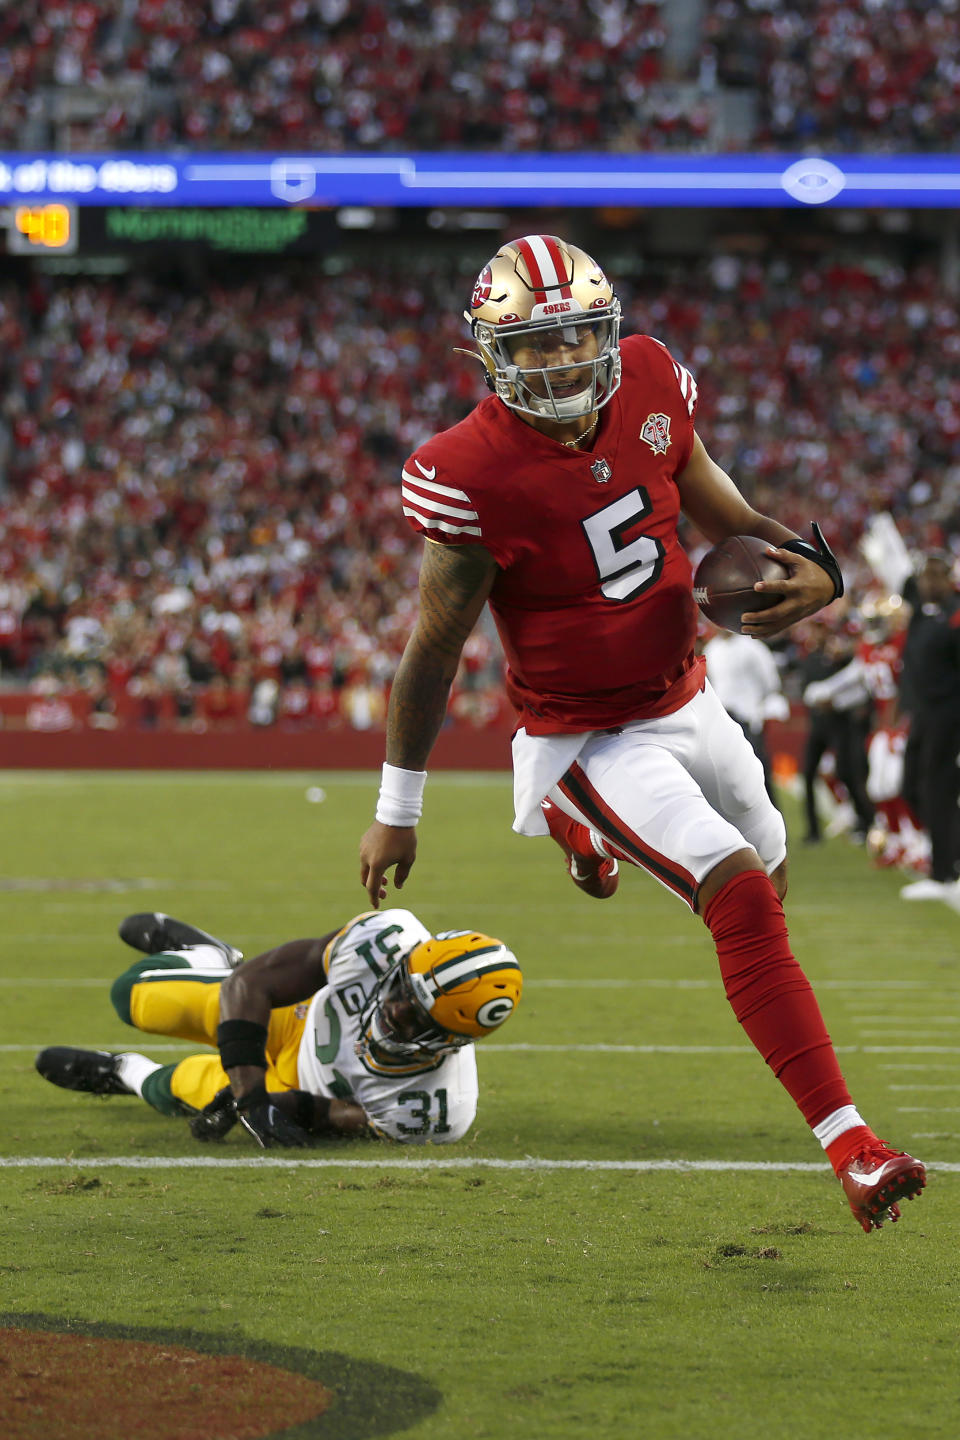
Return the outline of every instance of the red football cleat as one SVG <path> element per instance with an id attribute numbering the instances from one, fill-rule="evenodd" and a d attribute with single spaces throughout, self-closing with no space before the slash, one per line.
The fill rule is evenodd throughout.
<path id="1" fill-rule="evenodd" d="M 890 1149 L 880 1140 L 875 1144 L 864 1146 L 837 1173 L 852 1212 L 866 1233 L 880 1228 L 887 1218 L 894 1222 L 900 1218 L 899 1200 L 919 1195 L 926 1183 L 925 1166 L 906 1153 Z"/>
<path id="2" fill-rule="evenodd" d="M 617 860 L 601 854 L 594 848 L 591 831 L 584 825 L 572 819 L 551 802 L 545 799 L 541 805 L 551 834 L 566 854 L 568 872 L 579 889 L 594 898 L 603 899 L 609 898 L 616 892 L 619 881 L 619 868 Z"/>

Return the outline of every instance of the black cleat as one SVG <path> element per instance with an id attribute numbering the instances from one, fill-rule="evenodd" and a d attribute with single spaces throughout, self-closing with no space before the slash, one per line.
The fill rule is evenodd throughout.
<path id="1" fill-rule="evenodd" d="M 160 912 L 143 912 L 127 916 L 119 926 L 119 936 L 129 946 L 148 955 L 182 950 L 198 945 L 211 945 L 220 951 L 229 967 L 235 969 L 243 957 L 242 952 L 197 927 Z"/>
<path id="2" fill-rule="evenodd" d="M 101 1051 L 58 1046 L 45 1048 L 36 1056 L 35 1065 L 42 1077 L 62 1088 L 104 1096 L 118 1094 L 134 1094 L 119 1077 L 118 1066 L 119 1055 Z"/>

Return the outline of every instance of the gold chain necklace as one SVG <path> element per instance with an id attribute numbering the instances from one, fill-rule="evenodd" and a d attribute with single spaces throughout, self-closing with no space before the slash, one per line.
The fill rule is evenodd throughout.
<path id="1" fill-rule="evenodd" d="M 576 448 L 585 440 L 589 438 L 596 429 L 599 422 L 599 413 L 590 427 L 580 435 L 570 440 L 562 442 L 567 448 Z"/>

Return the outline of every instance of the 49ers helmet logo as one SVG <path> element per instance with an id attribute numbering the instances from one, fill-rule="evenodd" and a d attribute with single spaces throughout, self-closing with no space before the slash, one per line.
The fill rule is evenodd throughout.
<path id="1" fill-rule="evenodd" d="M 470 304 L 472 309 L 477 309 L 484 305 L 489 298 L 491 292 L 492 280 L 491 266 L 487 264 L 478 277 L 473 290 Z"/>

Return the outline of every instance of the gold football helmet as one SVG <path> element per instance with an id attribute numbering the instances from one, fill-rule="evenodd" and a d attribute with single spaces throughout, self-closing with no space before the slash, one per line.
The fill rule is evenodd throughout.
<path id="1" fill-rule="evenodd" d="M 494 1031 L 509 1017 L 520 1000 L 523 976 L 515 956 L 501 941 L 474 931 L 448 931 L 425 940 L 399 959 L 378 982 L 361 1016 L 361 1033 L 356 1052 L 374 1065 L 432 1061 Z"/>
<path id="2" fill-rule="evenodd" d="M 488 386 L 509 409 L 561 422 L 590 413 L 605 405 L 619 387 L 621 374 L 619 340 L 620 306 L 607 277 L 595 260 L 579 247 L 550 235 L 531 235 L 505 243 L 479 274 L 465 315 L 485 366 Z"/>
<path id="3" fill-rule="evenodd" d="M 858 617 L 866 639 L 875 643 L 885 639 L 902 626 L 906 618 L 902 597 L 895 594 L 867 596 L 860 607 Z"/>

